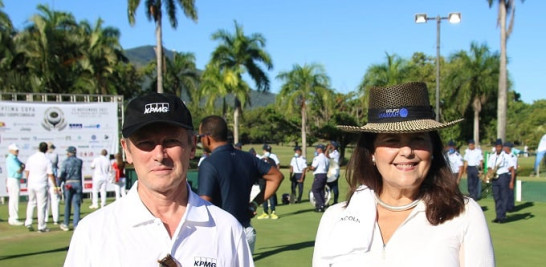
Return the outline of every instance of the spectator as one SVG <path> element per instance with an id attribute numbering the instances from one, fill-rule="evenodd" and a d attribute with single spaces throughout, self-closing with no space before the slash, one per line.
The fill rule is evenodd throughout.
<path id="1" fill-rule="evenodd" d="M 481 186 L 481 182 L 479 178 L 479 173 L 482 169 L 483 163 L 483 157 L 481 149 L 477 148 L 475 145 L 475 141 L 471 139 L 468 142 L 468 147 L 465 151 L 464 160 L 464 168 L 467 174 L 467 184 L 468 190 L 470 197 L 475 200 L 479 200 L 481 198 L 481 194 L 480 190 Z"/>
<path id="2" fill-rule="evenodd" d="M 107 157 L 108 153 L 106 149 L 102 149 L 99 157 L 94 158 L 91 164 L 91 169 L 94 169 L 93 177 L 92 198 L 92 205 L 88 208 L 93 209 L 98 209 L 98 195 L 100 190 L 101 208 L 106 205 L 106 188 L 111 169 L 110 161 Z"/>
<path id="3" fill-rule="evenodd" d="M 315 199 L 315 212 L 324 212 L 326 203 L 325 202 L 324 192 L 327 179 L 327 173 L 329 166 L 329 161 L 324 154 L 326 147 L 322 144 L 316 145 L 316 151 L 315 156 L 309 169 L 313 171 L 314 176 L 314 180 L 312 186 L 312 192 Z"/>
<path id="4" fill-rule="evenodd" d="M 117 201 L 120 197 L 124 197 L 126 194 L 126 184 L 125 167 L 125 163 L 123 159 L 123 157 L 121 153 L 116 153 L 114 160 L 112 164 L 112 171 L 114 172 L 115 180 L 113 184 L 115 193 L 115 198 Z"/>
<path id="5" fill-rule="evenodd" d="M 449 140 L 447 150 L 445 155 L 446 159 L 449 164 L 450 168 L 454 178 L 457 182 L 458 185 L 464 172 L 464 165 L 462 156 L 457 151 L 455 142 L 453 140 Z"/>
<path id="6" fill-rule="evenodd" d="M 77 149 L 73 146 L 69 146 L 66 151 L 67 153 L 67 158 L 63 161 L 59 175 L 60 180 L 63 181 L 65 187 L 64 191 L 65 197 L 65 201 L 64 220 L 60 227 L 63 231 L 68 231 L 69 229 L 70 218 L 72 207 L 74 207 L 73 226 L 75 228 L 77 227 L 80 219 L 80 211 L 82 192 L 83 189 L 82 184 L 82 167 L 83 163 L 81 159 L 77 158 Z"/>
<path id="7" fill-rule="evenodd" d="M 329 167 L 327 175 L 327 186 L 329 187 L 331 192 L 333 192 L 334 198 L 333 204 L 337 204 L 339 195 L 338 181 L 340 174 L 340 163 L 339 161 L 340 155 L 338 151 L 339 144 L 335 141 L 331 141 L 327 146 L 325 151 L 325 155 L 328 160 L 329 158 Z"/>
<path id="8" fill-rule="evenodd" d="M 210 154 L 201 164 L 198 175 L 199 183 L 199 195 L 204 199 L 225 210 L 233 215 L 245 229 L 246 236 L 251 252 L 255 249 L 256 232 L 249 221 L 256 213 L 257 205 L 274 194 L 284 177 L 277 168 L 272 167 L 251 154 L 243 151 L 237 150 L 228 142 L 227 125 L 224 119 L 218 116 L 208 116 L 200 122 L 198 137 L 204 150 Z M 251 190 L 254 184 L 257 183 L 258 177 L 264 178 L 267 185 L 264 191 L 253 200 L 250 199 Z"/>
<path id="9" fill-rule="evenodd" d="M 17 226 L 23 225 L 23 222 L 19 221 L 19 217 L 18 212 L 19 208 L 20 188 L 20 182 L 25 165 L 20 161 L 18 157 L 19 151 L 19 147 L 15 144 L 11 144 L 7 147 L 9 152 L 6 158 L 7 179 L 6 183 L 9 195 L 9 199 L 8 208 L 9 215 L 8 222 L 10 225 Z"/>
<path id="10" fill-rule="evenodd" d="M 61 182 L 58 178 L 58 168 L 59 158 L 57 153 L 55 153 L 55 146 L 52 142 L 48 142 L 48 149 L 45 154 L 50 161 L 51 162 L 53 175 L 55 178 L 56 183 L 59 187 L 59 192 L 56 191 L 52 183 L 48 182 L 48 198 L 46 211 L 45 218 L 45 222 L 48 223 L 49 214 L 49 210 L 51 210 L 52 217 L 54 225 L 58 225 L 59 219 L 59 208 L 62 192 Z"/>
<path id="11" fill-rule="evenodd" d="M 29 230 L 33 230 L 32 224 L 34 208 L 37 208 L 38 226 L 38 232 L 49 232 L 49 228 L 46 227 L 45 216 L 47 206 L 48 184 L 48 180 L 52 184 L 54 189 L 57 194 L 60 192 L 53 175 L 51 163 L 44 153 L 47 151 L 47 143 L 41 142 L 38 147 L 38 151 L 29 157 L 25 166 L 25 175 L 27 179 L 28 201 L 25 225 Z"/>

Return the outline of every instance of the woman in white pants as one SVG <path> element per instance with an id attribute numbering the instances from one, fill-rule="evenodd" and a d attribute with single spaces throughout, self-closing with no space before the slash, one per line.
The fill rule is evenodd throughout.
<path id="1" fill-rule="evenodd" d="M 115 196 L 116 200 L 126 195 L 126 179 L 124 171 L 125 167 L 125 163 L 123 160 L 122 154 L 121 153 L 117 153 L 114 160 L 112 164 L 112 170 L 114 175 L 114 179 L 112 180 L 113 186 L 114 184 Z"/>

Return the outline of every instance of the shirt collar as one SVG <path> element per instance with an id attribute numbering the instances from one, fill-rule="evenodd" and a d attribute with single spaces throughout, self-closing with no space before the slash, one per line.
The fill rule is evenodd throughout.
<path id="1" fill-rule="evenodd" d="M 159 219 L 151 213 L 141 200 L 137 190 L 138 186 L 138 180 L 131 188 L 126 197 L 128 199 L 121 199 L 128 202 L 130 206 L 125 211 L 128 224 L 133 227 L 153 223 Z M 206 201 L 202 200 L 198 195 L 191 191 L 189 184 L 186 184 L 188 191 L 188 201 L 185 213 L 181 220 L 181 223 L 186 222 L 206 222 L 211 221 L 210 215 L 206 206 Z"/>
<path id="2" fill-rule="evenodd" d="M 230 151 L 234 150 L 233 146 L 230 144 L 224 144 L 226 145 L 222 145 L 217 147 L 213 150 L 211 154 L 213 154 L 217 152 L 224 151 Z"/>

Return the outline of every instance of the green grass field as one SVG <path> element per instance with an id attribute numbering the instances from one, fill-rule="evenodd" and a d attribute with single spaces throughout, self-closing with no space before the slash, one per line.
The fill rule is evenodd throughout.
<path id="1" fill-rule="evenodd" d="M 254 257 L 257 266 L 310 266 L 312 257 L 314 240 L 321 214 L 315 213 L 313 208 L 308 201 L 308 194 L 312 184 L 311 174 L 305 182 L 303 203 L 288 205 L 281 205 L 277 207 L 278 220 L 261 220 L 253 219 L 253 224 L 257 231 L 257 241 Z M 546 242 L 546 203 L 538 202 L 518 202 L 516 211 L 508 214 L 508 222 L 504 224 L 493 224 L 489 222 L 495 217 L 493 199 L 487 198 L 479 201 L 484 210 L 490 229 L 495 251 L 497 266 L 543 266 L 546 258 L 543 253 Z M 0 266 L 61 266 L 65 258 L 72 232 L 64 232 L 50 222 L 51 233 L 30 232 L 22 226 L 15 227 L 7 224 L 7 204 L 0 205 L 0 239 Z M 292 151 L 290 147 L 280 147 L 274 146 L 273 152 L 278 154 L 283 167 L 288 164 Z M 285 179 L 277 193 L 280 203 L 282 194 L 290 192 L 290 182 Z M 341 190 L 340 199 L 344 200 L 347 189 L 345 180 L 341 178 L 340 183 Z M 86 199 L 82 206 L 83 216 L 89 213 L 90 200 Z M 26 209 L 26 203 L 22 201 L 19 212 L 23 220 Z M 519 177 L 525 181 L 537 181 L 546 179 L 534 177 Z M 527 168 L 534 158 L 529 158 L 519 164 Z M 261 145 L 253 145 L 260 153 Z M 283 168 L 286 177 L 289 170 Z M 247 150 L 252 146 L 248 145 L 243 148 Z M 61 203 L 61 212 L 64 207 Z"/>

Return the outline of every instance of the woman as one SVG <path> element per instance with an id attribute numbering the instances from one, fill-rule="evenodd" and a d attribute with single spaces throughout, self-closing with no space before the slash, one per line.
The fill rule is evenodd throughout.
<path id="1" fill-rule="evenodd" d="M 117 153 L 114 160 L 112 164 L 112 170 L 114 171 L 115 179 L 113 182 L 115 193 L 116 200 L 120 197 L 122 197 L 126 195 L 126 179 L 124 171 L 125 167 L 125 163 L 124 161 L 121 153 Z"/>
<path id="2" fill-rule="evenodd" d="M 317 234 L 312 266 L 495 266 L 494 255 L 488 228 L 481 207 L 473 200 L 462 196 L 443 156 L 443 147 L 438 130 L 460 122 L 439 123 L 434 120 L 434 114 L 428 100 L 428 91 L 424 83 L 408 83 L 384 88 L 372 88 L 369 96 L 368 124 L 362 127 L 338 126 L 344 131 L 360 133 L 360 138 L 347 168 L 347 178 L 350 188 L 348 201 L 330 207 L 322 217 Z"/>

